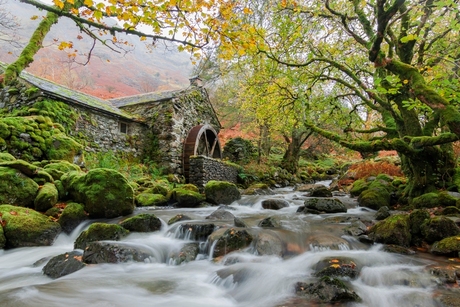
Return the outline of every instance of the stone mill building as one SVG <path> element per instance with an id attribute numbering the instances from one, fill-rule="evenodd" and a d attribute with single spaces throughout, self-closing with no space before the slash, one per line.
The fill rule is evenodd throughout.
<path id="1" fill-rule="evenodd" d="M 84 152 L 105 151 L 121 152 L 134 156 L 147 156 L 166 172 L 184 176 L 188 182 L 203 184 L 211 179 L 236 181 L 236 170 L 215 162 L 214 158 L 221 159 L 222 151 L 218 135 L 221 126 L 216 113 L 210 102 L 205 88 L 199 85 L 196 78 L 192 78 L 189 87 L 180 90 L 157 92 L 106 100 L 79 92 L 27 73 L 22 73 L 20 83 L 14 87 L 6 87 L 0 90 L 0 109 L 14 110 L 33 105 L 38 101 L 45 99 L 63 102 L 78 114 L 75 127 L 69 134 L 86 140 Z M 190 161 L 195 157 L 202 157 L 197 163 Z M 190 167 L 191 163 L 200 165 Z"/>

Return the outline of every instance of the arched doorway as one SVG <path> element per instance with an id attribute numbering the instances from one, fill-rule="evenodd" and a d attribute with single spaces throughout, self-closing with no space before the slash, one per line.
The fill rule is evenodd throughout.
<path id="1" fill-rule="evenodd" d="M 216 132 L 212 126 L 208 124 L 194 126 L 189 132 L 184 142 L 183 151 L 183 171 L 185 179 L 188 181 L 189 177 L 190 165 L 190 156 L 196 156 L 201 155 L 206 156 L 211 158 L 222 159 L 222 152 L 219 139 Z"/>

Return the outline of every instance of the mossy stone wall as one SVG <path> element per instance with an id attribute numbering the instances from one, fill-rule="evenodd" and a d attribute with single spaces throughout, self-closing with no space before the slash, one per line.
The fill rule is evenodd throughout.
<path id="1" fill-rule="evenodd" d="M 213 180 L 222 181 L 226 181 L 237 184 L 238 169 L 236 167 L 223 163 L 222 161 L 203 156 L 192 156 L 190 159 L 190 167 L 189 182 L 195 185 L 201 189 L 203 189 L 207 182 Z"/>

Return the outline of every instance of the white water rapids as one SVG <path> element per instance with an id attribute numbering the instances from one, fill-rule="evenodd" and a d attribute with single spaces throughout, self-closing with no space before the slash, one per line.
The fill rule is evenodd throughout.
<path id="1" fill-rule="evenodd" d="M 321 222 L 327 217 L 340 215 L 307 215 L 294 213 L 303 202 L 299 197 L 300 193 L 284 190 L 275 196 L 245 196 L 239 201 L 232 204 L 229 211 L 246 222 L 249 227 L 257 228 L 257 222 L 268 216 L 278 215 L 281 219 L 283 228 L 282 235 L 286 242 L 299 247 L 293 255 L 284 259 L 277 256 L 261 256 L 251 247 L 243 251 L 232 253 L 215 262 L 205 253 L 199 255 L 197 260 L 177 265 L 170 260 L 169 255 L 182 247 L 189 240 L 177 236 L 177 223 L 169 226 L 164 223 L 161 231 L 153 233 L 132 233 L 122 241 L 149 248 L 155 256 L 147 263 L 130 263 L 90 265 L 77 272 L 53 280 L 41 272 L 48 258 L 73 250 L 73 244 L 77 236 L 88 224 L 83 225 L 69 236 L 61 234 L 53 246 L 21 248 L 0 251 L 0 306 L 16 307 L 37 306 L 104 306 L 207 307 L 260 307 L 283 306 L 319 306 L 305 301 L 292 305 L 295 284 L 300 281 L 307 282 L 313 281 L 314 266 L 323 259 L 333 257 L 345 257 L 352 260 L 361 267 L 359 278 L 350 281 L 351 288 L 361 297 L 362 302 L 338 306 L 375 307 L 415 307 L 443 306 L 432 297 L 437 283 L 425 267 L 433 262 L 414 256 L 405 256 L 383 252 L 379 245 L 366 246 L 350 236 L 345 236 L 339 230 L 338 235 L 349 242 L 351 247 L 340 250 L 317 249 L 309 247 L 304 239 L 311 233 L 329 233 L 335 231 L 335 226 Z M 138 209 L 142 212 L 153 213 L 164 221 L 180 213 L 192 217 L 196 221 L 202 221 L 218 207 L 193 209 L 178 209 L 164 208 Z M 261 209 L 261 199 L 281 197 L 290 202 L 290 207 L 276 211 Z M 374 214 L 357 208 L 350 208 L 348 214 Z M 239 259 L 236 263 L 228 265 L 227 261 L 230 257 Z M 233 225 L 233 221 L 226 221 L 220 224 Z"/>

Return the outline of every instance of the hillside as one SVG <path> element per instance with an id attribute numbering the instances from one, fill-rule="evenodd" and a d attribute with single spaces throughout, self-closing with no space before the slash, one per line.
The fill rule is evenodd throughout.
<path id="1" fill-rule="evenodd" d="M 122 45 L 124 50 L 118 49 L 120 54 L 98 43 L 94 49 L 89 64 L 83 66 L 76 62 L 84 63 L 94 41 L 80 31 L 70 20 L 62 19 L 55 25 L 47 36 L 43 49 L 36 55 L 34 63 L 29 67 L 27 71 L 77 90 L 102 98 L 113 98 L 155 91 L 179 89 L 188 86 L 188 80 L 192 67 L 189 55 L 185 53 L 179 53 L 174 46 L 166 46 L 160 42 L 154 49 L 141 42 L 138 37 L 132 36 L 120 37 L 127 43 Z M 16 42 L 24 46 L 40 20 L 45 13 L 37 10 L 33 6 L 21 3 L 16 0 L 7 0 L 0 8 L 13 14 L 17 19 L 20 26 L 17 30 Z M 0 61 L 8 63 L 14 61 L 21 49 L 0 40 Z M 73 48 L 59 51 L 58 46 L 62 41 L 73 42 Z M 30 18 L 35 15 L 39 16 L 35 21 Z M 104 39 L 112 38 L 108 35 L 100 37 Z"/>

